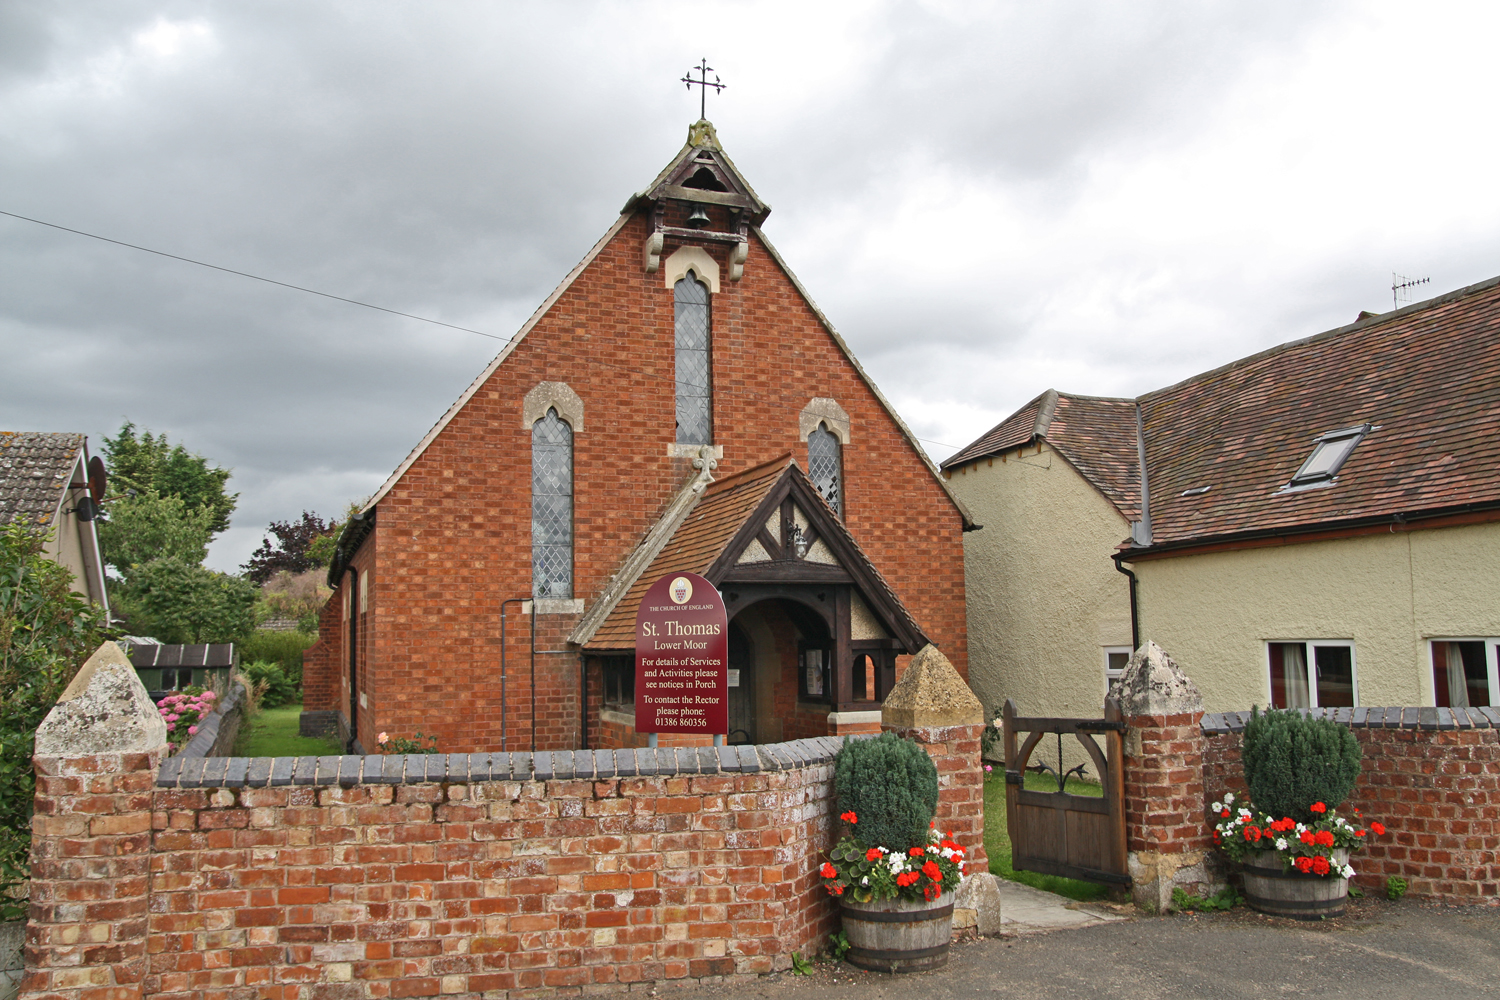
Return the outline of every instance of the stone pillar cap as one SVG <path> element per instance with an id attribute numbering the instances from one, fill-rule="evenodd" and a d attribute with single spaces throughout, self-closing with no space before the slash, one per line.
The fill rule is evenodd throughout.
<path id="1" fill-rule="evenodd" d="M 74 757 L 110 753 L 157 752 L 167 743 L 166 724 L 119 644 L 107 640 L 86 662 L 36 731 L 34 756 Z"/>
<path id="2" fill-rule="evenodd" d="M 1112 691 L 1112 695 L 1124 717 L 1185 715 L 1203 712 L 1204 706 L 1200 692 L 1192 681 L 1166 652 L 1153 641 L 1148 640 L 1141 648 L 1135 651 Z"/>
<path id="3" fill-rule="evenodd" d="M 984 713 L 982 705 L 948 659 L 936 646 L 929 643 L 914 657 L 899 681 L 887 695 L 882 705 L 882 725 L 888 728 L 909 729 L 983 725 Z"/>

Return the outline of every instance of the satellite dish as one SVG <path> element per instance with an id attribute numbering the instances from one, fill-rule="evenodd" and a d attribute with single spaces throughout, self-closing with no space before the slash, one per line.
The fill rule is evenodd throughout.
<path id="1" fill-rule="evenodd" d="M 78 519 L 83 522 L 89 522 L 96 519 L 100 510 L 98 504 L 89 496 L 84 496 L 77 501 L 74 510 Z"/>
<path id="2" fill-rule="evenodd" d="M 101 457 L 93 456 L 88 463 L 88 487 L 90 496 L 96 504 L 103 501 L 106 494 L 107 480 L 107 473 Z"/>

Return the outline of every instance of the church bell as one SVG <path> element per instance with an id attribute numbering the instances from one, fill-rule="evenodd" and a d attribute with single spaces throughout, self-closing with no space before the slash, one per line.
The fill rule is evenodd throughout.
<path id="1" fill-rule="evenodd" d="M 688 226 L 695 228 L 706 228 L 710 223 L 710 218 L 706 210 L 706 207 L 700 204 L 695 204 L 692 212 L 687 221 Z"/>

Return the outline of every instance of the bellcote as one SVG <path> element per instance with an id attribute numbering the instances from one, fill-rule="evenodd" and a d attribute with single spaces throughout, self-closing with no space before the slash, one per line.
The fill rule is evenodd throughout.
<path id="1" fill-rule="evenodd" d="M 677 245 L 717 244 L 729 248 L 729 280 L 739 280 L 748 250 L 748 227 L 761 225 L 770 212 L 721 147 L 715 129 L 706 118 L 690 125 L 687 143 L 647 189 L 633 196 L 621 211 L 625 213 L 646 209 L 652 228 L 646 240 L 643 254 L 645 271 L 658 271 L 663 250 L 669 241 Z"/>

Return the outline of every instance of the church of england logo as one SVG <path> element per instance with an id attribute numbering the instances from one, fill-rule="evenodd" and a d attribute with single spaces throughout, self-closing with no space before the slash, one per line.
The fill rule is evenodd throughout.
<path id="1" fill-rule="evenodd" d="M 692 597 L 693 589 L 692 582 L 685 577 L 677 577 L 672 582 L 669 588 L 669 594 L 674 603 L 681 605 L 686 603 Z"/>

